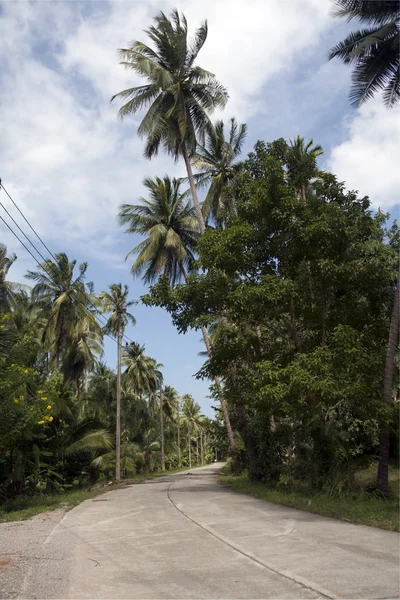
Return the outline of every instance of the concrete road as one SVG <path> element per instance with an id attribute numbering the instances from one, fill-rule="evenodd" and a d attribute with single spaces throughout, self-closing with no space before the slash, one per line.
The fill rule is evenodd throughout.
<path id="1" fill-rule="evenodd" d="M 290 599 L 334 598 L 351 599 L 393 599 L 399 597 L 399 536 L 395 533 L 333 520 L 253 499 L 216 485 L 216 465 L 115 491 L 85 502 L 67 514 L 49 536 L 38 559 L 26 574 L 19 598 L 112 599 L 245 599 L 285 598 Z"/>

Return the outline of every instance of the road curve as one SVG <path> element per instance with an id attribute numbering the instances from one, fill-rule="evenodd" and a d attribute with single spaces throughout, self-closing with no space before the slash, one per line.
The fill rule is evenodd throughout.
<path id="1" fill-rule="evenodd" d="M 338 521 L 260 501 L 217 486 L 216 473 L 220 465 L 213 465 L 110 492 L 93 500 L 88 500 L 67 514 L 49 535 L 33 565 L 26 573 L 19 598 L 24 599 L 243 599 L 291 598 L 395 599 L 399 597 L 399 536 L 395 533 Z"/>

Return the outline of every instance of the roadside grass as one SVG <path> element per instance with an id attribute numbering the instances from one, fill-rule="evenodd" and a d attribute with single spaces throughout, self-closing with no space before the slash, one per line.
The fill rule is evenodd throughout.
<path id="1" fill-rule="evenodd" d="M 92 499 L 109 491 L 117 489 L 121 489 L 127 486 L 141 483 L 148 480 L 188 470 L 188 466 L 183 468 L 136 475 L 132 478 L 109 484 L 109 480 L 95 483 L 93 486 L 88 486 L 84 489 L 76 490 L 71 490 L 61 493 L 56 493 L 48 495 L 44 494 L 33 496 L 22 496 L 11 500 L 7 500 L 4 504 L 0 505 L 0 522 L 7 522 L 25 520 L 44 512 L 59 509 L 70 510 L 86 500 Z"/>
<path id="2" fill-rule="evenodd" d="M 229 475 L 229 464 L 221 469 L 222 473 L 219 477 L 219 483 L 224 486 L 228 486 L 237 491 L 265 501 L 333 518 L 393 531 L 399 531 L 399 495 L 400 473 L 398 468 L 390 468 L 390 477 L 391 497 L 386 499 L 367 492 L 362 489 L 372 485 L 376 476 L 376 469 L 370 468 L 359 472 L 357 476 L 358 491 L 345 493 L 333 496 L 326 493 L 318 493 L 307 489 L 300 485 L 298 489 L 288 492 L 279 490 L 265 483 L 250 481 L 246 474 L 234 475 Z"/>

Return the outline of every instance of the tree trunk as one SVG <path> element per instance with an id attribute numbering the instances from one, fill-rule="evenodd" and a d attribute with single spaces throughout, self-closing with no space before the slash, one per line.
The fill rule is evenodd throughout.
<path id="1" fill-rule="evenodd" d="M 399 333 L 400 295 L 400 266 L 399 271 L 390 325 L 390 329 L 386 357 L 383 385 L 383 401 L 388 407 L 392 402 L 392 394 L 395 357 Z M 379 490 L 385 495 L 389 495 L 389 478 L 388 474 L 389 456 L 389 447 L 390 435 L 387 425 L 383 425 L 380 435 L 380 448 L 377 481 Z"/>
<path id="2" fill-rule="evenodd" d="M 196 188 L 191 165 L 189 157 L 187 151 L 186 145 L 184 142 L 182 145 L 182 153 L 185 163 L 187 171 L 189 182 L 191 192 L 195 211 L 199 226 L 200 234 L 203 235 L 205 228 L 205 223 L 204 218 L 199 201 Z"/>
<path id="3" fill-rule="evenodd" d="M 241 434 L 243 438 L 246 448 L 249 461 L 250 473 L 250 477 L 254 479 L 258 479 L 258 474 L 257 461 L 253 438 L 249 430 L 248 425 L 246 412 L 244 407 L 239 405 L 237 408 L 238 418 L 240 424 L 241 430 Z"/>
<path id="4" fill-rule="evenodd" d="M 235 442 L 233 432 L 231 425 L 227 408 L 222 392 L 222 387 L 219 378 L 215 376 L 215 381 L 217 388 L 219 392 L 219 399 L 223 415 L 223 418 L 227 433 L 229 443 L 232 453 L 235 449 Z M 206 328 L 203 326 L 201 326 L 201 330 L 208 355 L 211 359 L 211 346 Z M 187 281 L 187 274 L 182 264 L 181 268 L 184 279 Z"/>
<path id="5" fill-rule="evenodd" d="M 191 468 L 191 441 L 190 428 L 190 424 L 188 421 L 188 438 L 189 456 L 189 468 Z"/>
<path id="6" fill-rule="evenodd" d="M 196 461 L 197 467 L 199 464 L 199 434 L 197 426 L 196 428 Z"/>
<path id="7" fill-rule="evenodd" d="M 164 437 L 164 429 L 163 408 L 163 395 L 162 386 L 160 386 L 160 419 L 161 441 L 161 470 L 164 471 L 165 469 L 165 458 Z"/>
<path id="8" fill-rule="evenodd" d="M 181 457 L 180 438 L 180 412 L 179 401 L 178 403 L 178 410 L 177 414 L 178 428 L 177 434 L 178 456 L 178 467 L 179 469 L 182 465 L 181 464 Z"/>
<path id="9" fill-rule="evenodd" d="M 201 462 L 202 467 L 204 464 L 204 460 L 203 443 L 203 437 L 202 430 L 200 430 L 200 444 Z"/>
<path id="10" fill-rule="evenodd" d="M 118 329 L 117 340 L 117 379 L 116 402 L 116 480 L 119 481 L 121 477 L 120 474 L 121 445 L 121 338 L 121 334 L 120 329 Z"/>

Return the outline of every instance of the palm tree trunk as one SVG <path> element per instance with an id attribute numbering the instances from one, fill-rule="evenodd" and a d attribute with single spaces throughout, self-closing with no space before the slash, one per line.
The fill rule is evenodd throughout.
<path id="1" fill-rule="evenodd" d="M 189 182 L 191 192 L 195 211 L 199 226 L 201 236 L 205 230 L 205 223 L 198 197 L 190 160 L 187 151 L 186 145 L 184 142 L 182 145 L 182 153 L 185 163 L 187 171 Z"/>
<path id="2" fill-rule="evenodd" d="M 188 422 L 188 437 L 189 455 L 189 468 L 191 468 L 191 443 L 190 426 L 190 422 Z"/>
<path id="3" fill-rule="evenodd" d="M 117 382 L 116 405 L 116 480 L 119 481 L 121 477 L 120 474 L 121 445 L 121 338 L 121 334 L 120 329 L 118 329 L 117 340 Z"/>
<path id="4" fill-rule="evenodd" d="M 390 329 L 386 357 L 383 385 L 383 401 L 388 407 L 392 402 L 392 391 L 396 349 L 399 335 L 400 305 L 400 265 L 391 319 Z M 389 495 L 389 478 L 388 474 L 390 434 L 386 424 L 384 425 L 380 434 L 380 450 L 377 479 L 378 489 L 385 495 Z"/>
<path id="5" fill-rule="evenodd" d="M 197 426 L 196 428 L 196 461 L 197 467 L 199 464 L 199 434 Z"/>
<path id="6" fill-rule="evenodd" d="M 219 399 L 223 415 L 223 418 L 227 433 L 229 443 L 232 453 L 235 449 L 235 442 L 232 427 L 231 425 L 227 407 L 223 396 L 221 383 L 218 377 L 215 377 L 215 381 L 217 388 L 219 392 Z M 201 326 L 201 330 L 208 355 L 211 359 L 211 346 L 206 328 L 203 326 Z M 182 264 L 181 266 L 182 273 L 186 283 L 187 279 L 187 274 Z"/>
<path id="7" fill-rule="evenodd" d="M 234 452 L 235 448 L 235 442 L 232 428 L 229 417 L 228 411 L 225 400 L 223 396 L 221 383 L 219 377 L 215 376 L 215 381 L 217 388 L 219 392 L 219 398 L 223 415 L 225 425 L 227 432 L 229 444 L 232 452 Z M 204 342 L 209 356 L 211 359 L 211 346 L 206 328 L 203 326 L 201 326 L 202 333 Z"/>
<path id="8" fill-rule="evenodd" d="M 203 437 L 202 430 L 200 430 L 200 443 L 201 461 L 201 465 L 204 465 L 204 460 L 203 443 Z"/>
<path id="9" fill-rule="evenodd" d="M 179 401 L 178 404 L 177 415 L 178 429 L 177 434 L 178 456 L 178 467 L 179 469 L 182 465 L 181 464 L 181 457 L 180 438 L 180 412 Z"/>
<path id="10" fill-rule="evenodd" d="M 162 386 L 160 386 L 160 419 L 161 441 L 161 468 L 163 472 L 165 469 L 165 458 L 164 437 L 164 429 L 163 408 L 163 395 Z"/>

